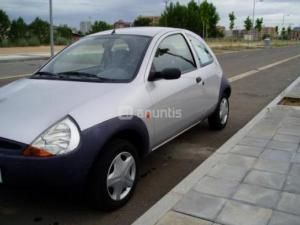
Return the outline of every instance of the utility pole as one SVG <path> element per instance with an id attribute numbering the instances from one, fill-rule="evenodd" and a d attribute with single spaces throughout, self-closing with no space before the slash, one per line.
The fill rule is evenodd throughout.
<path id="1" fill-rule="evenodd" d="M 254 39 L 255 29 L 255 17 L 256 3 L 257 0 L 253 0 L 253 13 L 252 24 L 253 22 L 252 26 L 253 26 L 252 30 L 253 34 L 251 35 L 253 35 L 253 39 Z M 265 0 L 259 0 L 259 2 L 263 2 Z"/>
<path id="2" fill-rule="evenodd" d="M 50 22 L 50 43 L 51 57 L 55 56 L 54 55 L 54 42 L 53 27 L 53 20 L 52 5 L 52 0 L 49 0 L 49 6 Z"/>
<path id="3" fill-rule="evenodd" d="M 165 10 L 166 10 L 169 4 L 170 0 L 164 0 L 165 6 Z M 165 26 L 167 26 L 168 25 L 167 16 L 165 16 Z"/>
<path id="4" fill-rule="evenodd" d="M 254 35 L 255 23 L 255 14 L 256 4 L 256 0 L 253 0 L 253 15 L 252 19 L 253 33 L 253 37 L 254 39 Z"/>
<path id="5" fill-rule="evenodd" d="M 287 17 L 291 15 L 289 14 L 283 14 L 283 18 L 282 27 L 286 26 L 285 25 L 285 17 Z"/>

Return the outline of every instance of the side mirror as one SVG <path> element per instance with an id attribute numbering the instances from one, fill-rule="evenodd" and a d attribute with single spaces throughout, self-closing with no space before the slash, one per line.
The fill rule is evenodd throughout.
<path id="1" fill-rule="evenodd" d="M 149 77 L 149 81 L 153 81 L 159 79 L 173 80 L 178 79 L 181 77 L 181 71 L 177 68 L 167 68 L 160 72 L 152 72 Z"/>

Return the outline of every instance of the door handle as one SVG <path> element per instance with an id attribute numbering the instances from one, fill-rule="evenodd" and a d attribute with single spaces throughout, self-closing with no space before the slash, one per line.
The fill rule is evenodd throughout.
<path id="1" fill-rule="evenodd" d="M 202 78 L 201 77 L 197 77 L 196 80 L 197 84 L 198 83 L 202 82 Z"/>

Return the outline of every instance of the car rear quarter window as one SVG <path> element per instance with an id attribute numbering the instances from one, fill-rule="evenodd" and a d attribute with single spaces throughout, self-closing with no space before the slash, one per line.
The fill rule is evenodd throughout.
<path id="1" fill-rule="evenodd" d="M 152 66 L 152 70 L 159 72 L 167 68 L 177 68 L 183 73 L 185 73 L 196 69 L 196 65 L 193 56 L 187 43 L 184 37 L 180 34 L 176 34 L 167 37 L 161 42 L 156 52 L 155 58 L 154 58 Z"/>
<path id="2" fill-rule="evenodd" d="M 213 61 L 213 57 L 208 50 L 201 41 L 194 37 L 190 35 L 188 35 L 188 37 L 191 42 L 198 57 L 199 62 L 202 67 L 211 64 Z"/>

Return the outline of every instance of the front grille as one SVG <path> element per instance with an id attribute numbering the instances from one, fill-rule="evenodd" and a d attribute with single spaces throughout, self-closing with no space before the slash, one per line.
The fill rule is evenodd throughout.
<path id="1" fill-rule="evenodd" d="M 24 148 L 25 147 L 21 144 L 14 141 L 9 140 L 1 138 L 0 139 L 0 149 L 11 150 L 20 150 Z"/>

